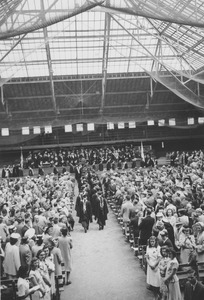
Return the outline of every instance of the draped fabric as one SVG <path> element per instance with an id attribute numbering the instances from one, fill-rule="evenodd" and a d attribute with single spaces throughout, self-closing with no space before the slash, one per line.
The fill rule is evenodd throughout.
<path id="1" fill-rule="evenodd" d="M 186 1 L 171 0 L 173 1 L 159 0 L 150 0 L 146 1 L 136 0 L 118 1 L 110 0 L 107 5 L 106 2 L 100 6 L 104 7 L 109 13 L 124 13 L 137 16 L 141 16 L 147 18 L 157 19 L 162 21 L 180 24 L 199 27 L 203 28 L 204 26 L 202 15 L 203 12 L 198 10 L 199 4 L 202 4 L 202 0 L 195 2 L 190 5 L 190 10 L 191 8 L 193 14 L 189 15 L 189 7 L 184 3 L 182 3 Z"/>
<path id="2" fill-rule="evenodd" d="M 83 0 L 67 1 L 63 1 L 63 6 L 64 10 L 63 14 L 60 10 L 59 14 L 56 10 L 52 12 L 48 8 L 44 7 L 40 7 L 33 5 L 34 1 L 32 0 L 16 0 L 12 1 L 8 0 L 2 0 L 0 6 L 0 16 L 2 15 L 0 22 L 0 40 L 5 39 L 34 31 L 51 25 L 67 19 L 91 9 L 98 5 L 103 3 L 103 1 L 89 1 Z M 12 23 L 10 18 L 19 18 L 19 22 Z M 28 5 L 27 13 L 23 13 L 24 5 Z M 29 7 L 34 8 L 29 10 Z M 59 1 L 59 8 L 61 1 Z M 18 17 L 22 14 L 21 18 Z M 22 19 L 24 20 L 22 23 Z"/>

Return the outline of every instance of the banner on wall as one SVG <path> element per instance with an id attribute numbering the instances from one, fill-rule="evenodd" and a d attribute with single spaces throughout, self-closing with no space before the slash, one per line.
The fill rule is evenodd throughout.
<path id="1" fill-rule="evenodd" d="M 1 135 L 4 136 L 9 136 L 9 128 L 2 128 L 1 131 Z"/>
<path id="2" fill-rule="evenodd" d="M 169 118 L 169 125 L 171 126 L 175 126 L 176 124 L 175 118 L 171 118 L 170 120 Z"/>
<path id="3" fill-rule="evenodd" d="M 125 127 L 125 123 L 123 122 L 118 122 L 118 129 L 124 129 Z"/>
<path id="4" fill-rule="evenodd" d="M 65 132 L 72 132 L 72 126 L 73 125 L 69 124 L 64 126 Z"/>
<path id="5" fill-rule="evenodd" d="M 129 128 L 136 128 L 136 122 L 134 121 L 130 121 L 129 124 Z"/>
<path id="6" fill-rule="evenodd" d="M 76 131 L 78 132 L 82 132 L 83 130 L 83 124 L 76 124 Z"/>
<path id="7" fill-rule="evenodd" d="M 148 120 L 147 123 L 148 126 L 153 126 L 155 124 L 154 121 L 155 120 Z"/>
<path id="8" fill-rule="evenodd" d="M 40 134 L 41 133 L 41 129 L 40 126 L 34 126 L 33 129 L 33 133 L 36 134 Z"/>
<path id="9" fill-rule="evenodd" d="M 165 120 L 163 119 L 159 120 L 158 121 L 158 126 L 165 126 Z"/>
<path id="10" fill-rule="evenodd" d="M 52 133 L 52 127 L 53 126 L 49 125 L 44 127 L 45 133 L 45 134 L 49 134 Z"/>
<path id="11" fill-rule="evenodd" d="M 107 125 L 107 129 L 110 130 L 114 129 L 114 123 L 110 122 L 108 122 Z"/>
<path id="12" fill-rule="evenodd" d="M 188 118 L 187 123 L 189 125 L 194 125 L 195 121 L 194 118 Z"/>
<path id="13" fill-rule="evenodd" d="M 29 135 L 30 133 L 30 131 L 29 127 L 22 127 L 22 135 Z"/>
<path id="14" fill-rule="evenodd" d="M 94 131 L 95 128 L 94 123 L 88 123 L 87 126 L 87 130 L 90 131 Z"/>

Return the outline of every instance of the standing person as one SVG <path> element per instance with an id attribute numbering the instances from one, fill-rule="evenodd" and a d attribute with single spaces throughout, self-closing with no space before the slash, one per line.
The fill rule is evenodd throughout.
<path id="1" fill-rule="evenodd" d="M 126 198 L 126 202 L 122 204 L 121 209 L 120 215 L 122 216 L 125 229 L 125 236 L 127 233 L 128 229 L 128 225 L 130 221 L 129 216 L 130 216 L 130 212 L 133 208 L 133 203 L 132 205 L 131 199 L 129 195 L 127 195 Z"/>
<path id="2" fill-rule="evenodd" d="M 185 264 L 189 262 L 190 255 L 192 252 L 192 250 L 196 248 L 196 245 L 194 236 L 191 234 L 190 233 L 190 228 L 187 226 L 183 226 L 183 230 L 182 230 L 184 234 L 181 237 L 180 235 L 179 244 L 181 248 L 180 258 L 181 262 L 181 263 Z"/>
<path id="3" fill-rule="evenodd" d="M 194 271 L 191 273 L 189 273 L 188 280 L 185 285 L 184 296 L 184 300 L 200 300 L 204 299 L 204 285 L 197 280 L 196 276 Z"/>
<path id="4" fill-rule="evenodd" d="M 5 254 L 3 249 L 2 246 L 2 239 L 0 235 L 0 269 L 1 273 L 0 274 L 3 275 L 4 273 L 3 263 Z"/>
<path id="5" fill-rule="evenodd" d="M 89 223 L 92 222 L 92 210 L 90 201 L 88 200 L 86 195 L 82 195 L 82 197 L 79 204 L 79 223 L 81 223 L 84 229 L 85 234 L 89 228 Z"/>
<path id="6" fill-rule="evenodd" d="M 28 267 L 26 266 L 20 266 L 20 267 L 17 274 L 18 279 L 17 284 L 17 290 L 18 299 L 21 300 L 30 300 L 30 295 L 39 289 L 40 289 L 40 286 L 32 287 L 34 288 L 29 288 L 29 282 L 26 278 L 28 277 Z"/>
<path id="7" fill-rule="evenodd" d="M 108 212 L 108 208 L 107 203 L 103 196 L 102 194 L 101 196 L 102 191 L 97 198 L 96 210 L 96 214 L 95 216 L 99 225 L 99 230 L 103 230 L 105 225 L 106 225 L 107 216 Z"/>
<path id="8" fill-rule="evenodd" d="M 50 254 L 53 255 L 53 260 L 55 267 L 55 276 L 61 277 L 61 283 L 63 282 L 62 271 L 62 267 L 61 265 L 63 260 L 62 256 L 61 251 L 57 246 L 58 241 L 55 239 L 53 239 L 49 241 L 49 245 L 48 246 L 50 250 Z"/>
<path id="9" fill-rule="evenodd" d="M 142 219 L 140 225 L 139 223 L 140 237 L 140 244 L 142 245 L 146 245 L 147 243 L 147 241 L 150 237 L 152 233 L 152 229 L 155 221 L 153 217 L 151 217 L 152 210 L 148 209 L 146 211 L 146 216 L 143 218 Z"/>
<path id="10" fill-rule="evenodd" d="M 160 244 L 160 246 L 167 246 L 169 248 L 173 248 L 173 245 L 171 241 L 168 236 L 168 231 L 165 229 L 163 229 L 160 233 L 161 238 L 162 240 Z"/>
<path id="11" fill-rule="evenodd" d="M 25 237 L 22 237 L 20 246 L 19 247 L 20 256 L 21 266 L 25 266 L 28 267 L 29 270 L 32 258 L 32 252 L 29 246 L 29 241 L 28 237 L 24 236 Z"/>
<path id="12" fill-rule="evenodd" d="M 47 266 L 50 280 L 51 284 L 51 298 L 52 300 L 56 292 L 55 281 L 55 270 L 54 259 L 53 254 L 50 254 L 50 250 L 49 250 L 48 246 L 44 246 L 43 248 L 45 255 L 45 262 Z"/>
<path id="13" fill-rule="evenodd" d="M 134 238 L 138 238 L 139 236 L 139 226 L 138 228 L 139 220 L 139 210 L 137 209 L 135 209 L 134 212 L 131 212 L 130 217 L 130 221 L 129 225 L 133 232 Z"/>
<path id="14" fill-rule="evenodd" d="M 182 300 L 181 295 L 179 283 L 179 280 L 176 274 L 177 270 L 178 270 L 179 264 L 176 258 L 176 252 L 172 249 L 171 248 L 168 250 L 169 254 L 170 260 L 167 264 L 166 275 L 164 279 L 164 283 L 167 285 L 168 289 L 168 294 L 167 299 L 170 300 Z"/>
<path id="15" fill-rule="evenodd" d="M 146 252 L 147 270 L 147 279 L 148 289 L 152 289 L 155 293 L 158 293 L 159 292 L 160 282 L 160 272 L 158 266 L 159 263 L 161 258 L 160 250 L 160 246 L 157 244 L 157 240 L 155 236 L 151 236 L 149 239 L 149 240 Z"/>
<path id="16" fill-rule="evenodd" d="M 168 247 L 166 246 L 162 246 L 160 250 L 161 256 L 162 256 L 158 266 L 160 273 L 160 300 L 167 300 L 168 293 L 168 289 L 166 284 L 164 283 L 164 279 L 166 276 L 167 263 L 171 260 L 170 259 L 168 256 Z"/>
<path id="17" fill-rule="evenodd" d="M 72 241 L 72 239 L 69 235 L 68 237 L 68 232 L 67 228 L 63 228 L 61 229 L 62 237 L 61 235 L 58 239 L 59 244 L 59 248 L 61 251 L 62 256 L 64 264 L 65 264 L 65 269 L 67 277 L 66 278 L 66 285 L 72 284 L 71 283 L 71 281 L 69 280 L 71 269 L 72 271 L 72 269 L 71 250 L 73 246 Z"/>
<path id="18" fill-rule="evenodd" d="M 0 216 L 0 234 L 2 243 L 2 247 L 5 247 L 7 237 L 9 234 L 8 230 L 8 226 L 3 222 L 3 218 L 4 217 Z"/>
<path id="19" fill-rule="evenodd" d="M 32 299 L 35 300 L 40 300 L 38 299 L 46 300 L 50 300 L 50 288 L 46 285 L 40 272 L 39 265 L 39 261 L 37 257 L 36 257 L 32 259 L 31 264 L 31 269 L 29 274 L 29 278 L 31 283 L 33 287 L 36 287 L 37 291 L 33 294 Z"/>
<path id="20" fill-rule="evenodd" d="M 9 279 L 13 279 L 16 278 L 17 274 L 18 271 L 21 264 L 20 259 L 19 248 L 18 244 L 17 246 L 20 236 L 20 235 L 16 233 L 12 233 L 10 237 L 10 242 L 7 243 L 5 249 L 5 256 L 3 265 L 4 267 L 4 271 L 7 276 Z"/>

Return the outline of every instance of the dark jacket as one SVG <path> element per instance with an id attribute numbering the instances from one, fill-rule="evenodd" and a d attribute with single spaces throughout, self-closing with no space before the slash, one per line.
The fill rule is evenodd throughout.
<path id="1" fill-rule="evenodd" d="M 162 247 L 163 246 L 167 246 L 169 248 L 174 248 L 172 243 L 170 239 L 169 238 L 165 241 L 162 241 L 160 246 Z"/>
<path id="2" fill-rule="evenodd" d="M 150 217 L 152 216 L 148 216 L 144 218 L 139 225 L 140 235 L 140 239 L 141 239 L 147 242 L 147 241 L 150 237 L 152 234 L 152 228 L 154 224 L 154 218 Z"/>
<path id="3" fill-rule="evenodd" d="M 97 201 L 96 204 L 96 215 L 97 223 L 103 225 L 107 224 L 106 223 L 108 212 L 108 208 L 106 200 L 101 196 L 99 197 L 98 197 L 96 201 Z"/>
<path id="4" fill-rule="evenodd" d="M 199 282 L 197 282 L 194 291 L 193 288 L 189 281 L 188 280 L 185 286 L 184 295 L 184 300 L 200 300 L 204 299 L 204 285 Z"/>

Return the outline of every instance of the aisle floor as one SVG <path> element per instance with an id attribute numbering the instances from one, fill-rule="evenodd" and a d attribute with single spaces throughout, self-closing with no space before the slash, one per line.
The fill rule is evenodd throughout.
<path id="1" fill-rule="evenodd" d="M 133 300 L 133 299 L 138 300 L 150 300 L 154 299 L 152 292 L 146 289 L 146 277 L 144 271 L 140 268 L 139 263 L 128 243 L 125 240 L 120 227 L 117 222 L 115 217 L 111 210 L 109 210 L 108 220 L 104 230 L 99 231 L 96 221 L 90 224 L 90 230 L 85 234 L 80 223 L 78 223 L 78 218 L 75 218 L 75 227 L 72 233 L 73 243 L 72 255 L 73 267 L 70 278 L 72 284 L 68 286 L 65 286 L 65 290 L 61 295 L 61 300 Z"/>

